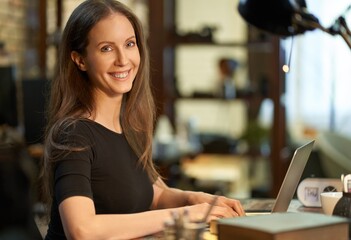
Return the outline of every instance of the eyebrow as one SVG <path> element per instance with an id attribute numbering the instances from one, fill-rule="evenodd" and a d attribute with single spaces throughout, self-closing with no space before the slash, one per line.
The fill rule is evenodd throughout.
<path id="1" fill-rule="evenodd" d="M 136 36 L 134 35 L 126 39 L 129 40 L 135 38 L 136 40 Z"/>
<path id="2" fill-rule="evenodd" d="M 100 46 L 102 44 L 107 44 L 105 43 L 109 44 L 113 44 L 116 42 L 110 41 L 100 41 L 102 42 L 98 42 L 97 45 L 98 46 Z M 128 41 L 132 39 L 136 39 L 136 36 L 134 35 L 129 37 L 124 41 Z"/>

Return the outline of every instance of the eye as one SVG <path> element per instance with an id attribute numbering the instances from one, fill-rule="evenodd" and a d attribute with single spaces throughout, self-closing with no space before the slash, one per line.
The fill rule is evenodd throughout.
<path id="1" fill-rule="evenodd" d="M 103 46 L 101 49 L 102 52 L 107 52 L 112 51 L 112 47 L 109 45 L 105 45 L 107 46 Z"/>
<path id="2" fill-rule="evenodd" d="M 137 44 L 136 43 L 135 41 L 130 41 L 128 42 L 127 43 L 127 47 L 133 47 Z"/>

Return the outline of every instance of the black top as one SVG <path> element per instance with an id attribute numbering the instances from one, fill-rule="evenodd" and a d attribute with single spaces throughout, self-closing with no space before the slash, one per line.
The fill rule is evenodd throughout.
<path id="1" fill-rule="evenodd" d="M 70 131 L 68 141 L 78 146 L 89 146 L 81 151 L 75 151 L 63 156 L 57 164 L 54 171 L 54 197 L 51 212 L 51 218 L 46 239 L 66 239 L 64 233 L 58 209 L 58 205 L 65 199 L 72 196 L 85 196 L 91 198 L 94 202 L 96 214 L 122 214 L 142 212 L 150 209 L 153 197 L 153 192 L 152 183 L 146 172 L 137 162 L 138 158 L 129 145 L 124 135 L 116 133 L 93 121 L 84 121 L 82 120 L 77 122 L 74 128 Z"/>

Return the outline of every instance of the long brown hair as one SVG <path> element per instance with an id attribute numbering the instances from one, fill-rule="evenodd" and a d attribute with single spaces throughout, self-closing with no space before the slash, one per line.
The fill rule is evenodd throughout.
<path id="1" fill-rule="evenodd" d="M 154 167 L 152 160 L 152 137 L 155 118 L 155 110 L 154 103 L 150 87 L 149 56 L 146 41 L 141 24 L 138 19 L 126 6 L 119 2 L 114 0 L 87 0 L 78 6 L 71 15 L 64 29 L 60 45 L 56 76 L 52 81 L 51 86 L 50 99 L 48 109 L 48 122 L 46 130 L 44 160 L 42 176 L 45 181 L 43 183 L 43 201 L 51 204 L 53 186 L 52 179 L 53 164 L 60 159 L 52 154 L 58 149 L 72 151 L 80 150 L 85 147 L 80 148 L 58 144 L 57 139 L 62 132 L 74 123 L 78 119 L 83 118 L 86 114 L 91 115 L 94 109 L 93 88 L 85 72 L 80 71 L 71 59 L 71 52 L 75 51 L 83 55 L 86 54 L 86 48 L 88 44 L 88 34 L 93 27 L 101 20 L 113 13 L 117 12 L 124 15 L 131 23 L 135 32 L 141 60 L 139 68 L 131 90 L 123 96 L 120 119 L 122 128 L 127 140 L 139 158 L 139 162 L 143 165 L 152 180 L 157 178 L 158 174 Z"/>

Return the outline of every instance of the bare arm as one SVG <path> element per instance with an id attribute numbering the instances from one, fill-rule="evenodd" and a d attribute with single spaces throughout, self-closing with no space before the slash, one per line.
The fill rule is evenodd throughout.
<path id="1" fill-rule="evenodd" d="M 150 235 L 162 231 L 164 222 L 171 218 L 171 211 L 183 212 L 186 207 L 188 210 L 190 219 L 201 219 L 205 214 L 208 209 L 213 198 L 213 196 L 209 194 L 184 191 L 176 189 L 168 188 L 162 181 L 154 183 L 154 199 L 152 207 L 154 210 L 132 214 L 96 214 L 93 201 L 89 198 L 80 196 L 70 197 L 64 200 L 59 206 L 60 214 L 65 233 L 68 239 L 130 239 Z M 207 221 L 214 219 L 226 217 L 231 217 L 239 215 L 234 210 L 224 203 L 220 198 L 216 205 L 212 210 L 210 215 Z"/>
<path id="2" fill-rule="evenodd" d="M 214 196 L 209 194 L 198 192 L 184 191 L 167 187 L 160 179 L 154 183 L 154 196 L 151 208 L 154 210 L 132 214 L 96 214 L 93 201 L 89 197 L 78 196 L 70 197 L 64 200 L 59 206 L 60 215 L 65 233 L 68 239 L 130 239 L 150 235 L 162 231 L 164 222 L 171 219 L 171 211 L 182 213 L 186 207 L 188 210 L 190 219 L 197 220 L 203 218 L 209 208 Z M 219 218 L 239 216 L 243 215 L 233 210 L 242 206 L 236 200 L 220 197 L 217 201 L 216 205 L 212 210 L 207 220 L 208 221 Z"/>
<path id="3" fill-rule="evenodd" d="M 184 191 L 174 188 L 170 188 L 159 178 L 154 184 L 154 192 L 159 193 L 155 195 L 153 206 L 154 209 L 167 208 L 171 208 L 199 204 L 206 203 L 210 204 L 214 197 L 213 195 L 201 192 L 188 191 Z M 239 200 L 227 198 L 223 196 L 219 196 L 218 200 L 216 202 L 216 206 L 225 207 L 231 216 L 244 216 L 245 213 L 241 204 Z"/>
<path id="4" fill-rule="evenodd" d="M 164 221 L 170 218 L 169 210 L 157 210 L 131 214 L 96 214 L 93 201 L 89 197 L 76 196 L 67 198 L 59 205 L 59 209 L 62 222 L 67 239 L 83 239 L 87 240 L 92 239 L 131 239 L 156 233 L 162 230 Z M 176 211 L 179 209 L 174 209 L 172 210 Z"/>

